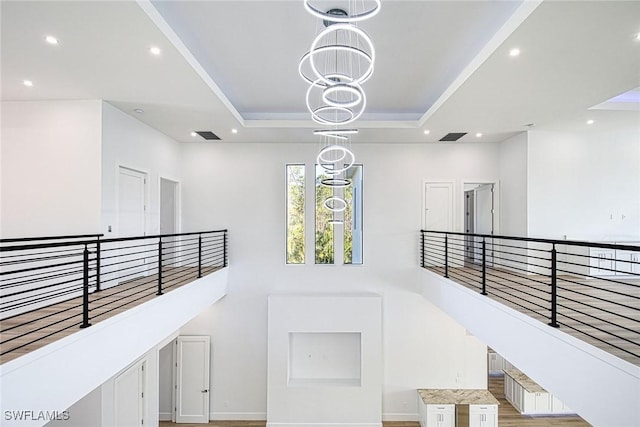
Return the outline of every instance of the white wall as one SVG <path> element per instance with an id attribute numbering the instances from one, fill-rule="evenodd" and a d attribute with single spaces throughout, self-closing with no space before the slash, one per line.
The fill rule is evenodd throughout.
<path id="1" fill-rule="evenodd" d="M 500 167 L 501 215 L 500 234 L 515 236 L 527 236 L 527 156 L 528 134 L 524 131 L 500 143 Z"/>
<path id="2" fill-rule="evenodd" d="M 374 292 L 383 295 L 383 352 L 384 358 L 383 413 L 387 419 L 415 419 L 417 412 L 416 387 L 486 387 L 486 348 L 459 326 L 416 293 L 419 280 L 418 244 L 422 218 L 422 184 L 425 179 L 454 179 L 461 193 L 463 180 L 498 181 L 499 146 L 495 144 L 450 144 L 434 145 L 372 144 L 354 145 L 356 161 L 364 164 L 364 266 L 314 266 L 312 253 L 307 253 L 308 265 L 287 267 L 284 262 L 285 234 L 285 164 L 303 162 L 312 168 L 318 148 L 315 144 L 244 144 L 214 143 L 184 143 L 182 151 L 183 191 L 183 224 L 186 229 L 230 228 L 230 263 L 228 296 L 183 329 L 182 333 L 212 335 L 212 419 L 265 419 L 267 380 L 267 296 L 274 293 L 335 292 Z M 313 212 L 308 210 L 307 227 L 313 225 Z"/>
<path id="3" fill-rule="evenodd" d="M 118 189 L 118 167 L 122 166 L 146 173 L 148 178 L 146 192 L 147 208 L 145 228 L 147 234 L 159 234 L 160 182 L 161 177 L 180 182 L 180 144 L 174 140 L 105 102 L 102 108 L 103 112 L 102 123 L 102 225 L 101 229 L 106 238 L 118 236 L 117 211 Z M 112 233 L 108 232 L 108 225 L 112 225 Z"/>
<path id="4" fill-rule="evenodd" d="M 528 156 L 528 230 L 530 236 L 562 239 L 566 235 L 569 240 L 619 241 L 624 240 L 640 240 L 640 129 L 636 121 L 631 125 L 613 130 L 573 132 L 529 131 Z"/>
<path id="5" fill-rule="evenodd" d="M 3 102 L 1 111 L 0 166 L 1 181 L 0 194 L 0 234 L 3 238 L 100 233 L 101 127 L 101 100 L 81 101 Z"/>
<path id="6" fill-rule="evenodd" d="M 47 427 L 98 427 L 102 425 L 101 415 L 102 413 L 102 388 L 98 387 L 70 407 L 67 411 L 68 419 L 65 420 L 63 414 L 58 420 L 52 421 L 46 424 Z"/>

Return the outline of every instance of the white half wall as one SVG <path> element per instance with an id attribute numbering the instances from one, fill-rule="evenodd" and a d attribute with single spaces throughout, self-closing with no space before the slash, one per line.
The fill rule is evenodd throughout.
<path id="1" fill-rule="evenodd" d="M 46 101 L 2 102 L 1 111 L 0 162 L 0 238 L 100 233 L 101 131 L 101 118 L 102 103 L 98 100 L 83 101 Z"/>
<path id="2" fill-rule="evenodd" d="M 2 384 L 2 399 L 0 403 L 0 412 L 30 409 L 37 411 L 64 411 L 135 361 L 162 343 L 182 326 L 226 294 L 228 269 L 225 268 L 119 314 L 11 361 L 0 365 L 0 380 Z M 44 425 L 47 420 L 31 419 L 13 424 L 22 427 L 34 427 Z M 158 409 L 156 396 L 155 416 L 157 420 Z M 105 421 L 105 427 L 113 424 Z M 152 387 L 158 388 L 156 381 Z"/>
<path id="3" fill-rule="evenodd" d="M 488 345 L 594 426 L 634 427 L 640 425 L 640 368 L 508 307 L 478 293 L 430 271 L 422 270 L 422 292 L 424 297 L 443 310 Z"/>
<path id="4" fill-rule="evenodd" d="M 118 237 L 118 170 L 120 166 L 147 173 L 145 227 L 147 235 L 160 234 L 160 177 L 179 182 L 178 194 L 180 194 L 181 169 L 180 164 L 180 144 L 171 138 L 161 133 L 106 102 L 102 103 L 102 213 L 101 232 L 105 233 L 105 238 Z M 109 233 L 109 225 L 113 231 Z"/>
<path id="5" fill-rule="evenodd" d="M 228 297 L 184 327 L 181 333 L 212 335 L 211 419 L 265 419 L 267 407 L 267 297 L 275 293 L 377 293 L 383 296 L 383 420 L 417 420 L 416 388 L 486 388 L 486 346 L 419 295 L 419 230 L 422 224 L 423 180 L 454 180 L 462 202 L 462 182 L 496 182 L 499 178 L 499 144 L 484 143 L 428 145 L 414 144 L 358 144 L 353 146 L 357 162 L 363 164 L 364 248 L 364 265 L 314 265 L 311 245 L 307 244 L 307 265 L 285 265 L 285 164 L 306 162 L 308 176 L 312 176 L 318 147 L 314 144 L 259 144 L 214 142 L 210 143 L 183 143 L 182 148 L 183 198 L 183 226 L 187 229 L 229 229 L 230 272 Z M 306 221 L 308 227 L 313 227 L 315 213 L 308 207 Z M 313 178 L 308 178 L 307 194 L 313 202 Z M 313 230 L 307 230 L 309 244 Z"/>

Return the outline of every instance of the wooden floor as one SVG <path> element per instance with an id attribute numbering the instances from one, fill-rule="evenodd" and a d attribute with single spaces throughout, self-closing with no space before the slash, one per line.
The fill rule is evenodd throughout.
<path id="1" fill-rule="evenodd" d="M 499 427 L 589 427 L 591 425 L 578 416 L 524 416 L 519 414 L 516 410 L 504 397 L 504 382 L 503 377 L 489 377 L 489 390 L 496 397 L 500 403 L 499 407 L 498 422 Z M 211 421 L 207 424 L 176 424 L 169 422 L 160 422 L 159 427 L 199 427 L 206 425 L 213 427 L 266 427 L 266 421 Z M 419 427 L 419 422 L 410 422 L 403 421 L 399 422 L 383 422 L 383 427 Z"/>
<path id="2" fill-rule="evenodd" d="M 28 312 L 0 321 L 0 365 L 74 333 L 78 331 L 82 322 L 82 298 L 78 297 L 43 308 Z M 114 316 L 143 303 L 157 297 L 157 275 L 153 275 L 142 278 L 128 281 L 119 285 L 90 294 L 90 323 L 94 324 Z M 197 272 L 195 268 L 181 268 L 180 274 L 175 274 L 175 279 L 166 281 L 163 285 L 163 293 L 170 292 L 193 281 L 197 278 Z M 206 267 L 201 270 L 203 275 L 216 271 L 217 267 Z M 167 268 L 162 277 L 170 277 L 171 272 Z"/>
<path id="3" fill-rule="evenodd" d="M 640 280 L 625 280 L 626 284 L 614 283 L 610 281 L 573 276 L 559 276 L 557 283 L 557 296 L 558 308 L 557 321 L 560 325 L 560 330 L 629 362 L 640 366 Z M 487 268 L 487 293 L 489 297 L 546 324 L 550 323 L 550 291 L 549 278 L 545 276 L 516 274 L 503 269 Z M 477 291 L 481 290 L 480 274 L 479 267 L 457 267 L 448 269 L 450 279 L 464 286 Z M 440 275 L 444 275 L 444 269 L 440 267 L 428 268 Z M 619 292 L 626 295 L 619 295 L 614 292 Z"/>

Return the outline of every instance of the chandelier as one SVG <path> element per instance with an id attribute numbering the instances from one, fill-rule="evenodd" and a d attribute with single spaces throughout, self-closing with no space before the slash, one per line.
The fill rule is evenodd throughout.
<path id="1" fill-rule="evenodd" d="M 321 1 L 304 0 L 304 7 L 311 14 L 321 20 L 325 28 L 320 31 L 312 42 L 309 51 L 304 54 L 300 60 L 298 70 L 300 75 L 309 85 L 306 95 L 306 105 L 313 121 L 325 128 L 312 131 L 322 139 L 316 161 L 328 178 L 321 179 L 320 184 L 335 189 L 345 188 L 351 186 L 351 181 L 341 176 L 355 164 L 355 156 L 350 146 L 349 136 L 358 133 L 358 128 L 344 127 L 351 124 L 361 117 L 366 107 L 366 96 L 362 86 L 373 74 L 375 59 L 375 50 L 372 40 L 365 31 L 358 27 L 359 23 L 376 15 L 380 10 L 381 4 L 380 0 L 344 0 L 344 8 L 332 8 L 325 11 L 315 5 Z M 334 194 L 323 202 L 323 207 L 334 213 L 340 213 L 346 209 L 348 203 L 341 197 Z M 329 224 L 339 224 L 343 221 L 334 218 Z"/>

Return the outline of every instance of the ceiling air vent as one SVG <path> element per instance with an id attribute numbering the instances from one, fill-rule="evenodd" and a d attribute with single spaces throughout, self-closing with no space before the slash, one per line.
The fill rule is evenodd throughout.
<path id="1" fill-rule="evenodd" d="M 467 134 L 466 132 L 464 133 L 449 133 L 439 140 L 440 141 L 456 141 L 462 137 Z"/>
<path id="2" fill-rule="evenodd" d="M 196 133 L 206 140 L 220 140 L 220 138 L 212 132 L 210 131 L 196 131 Z"/>

